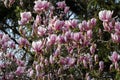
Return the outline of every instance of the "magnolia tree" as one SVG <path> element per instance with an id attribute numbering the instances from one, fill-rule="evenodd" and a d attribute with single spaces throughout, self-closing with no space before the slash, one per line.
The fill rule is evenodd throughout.
<path id="1" fill-rule="evenodd" d="M 74 15 L 72 15 L 72 18 L 69 18 L 69 13 L 71 13 L 68 6 L 66 5 L 65 1 L 58 2 L 54 5 L 50 2 L 49 1 L 37 0 L 38 1 L 34 1 L 34 5 L 32 8 L 32 12 L 30 11 L 23 11 L 19 13 L 20 15 L 20 19 L 18 20 L 19 28 L 19 32 L 21 36 L 17 41 L 18 45 L 6 34 L 1 31 L 0 36 L 0 79 L 3 80 L 70 80 L 100 80 L 113 79 L 118 80 L 119 78 L 120 72 L 120 68 L 119 63 L 120 57 L 119 52 L 120 54 L 120 44 L 119 46 L 120 40 L 120 23 L 116 18 L 112 16 L 114 12 L 115 11 L 107 10 L 101 10 L 98 14 L 98 18 L 94 18 L 94 17 L 88 20 L 83 20 L 83 21 L 74 18 Z M 9 5 L 4 5 L 7 6 L 13 6 L 15 1 L 13 0 L 9 0 Z M 27 56 L 25 55 L 26 59 L 23 59 L 20 54 L 24 54 L 22 55 L 27 54 Z M 19 50 L 23 49 L 27 51 L 27 53 L 23 53 L 25 52 Z M 32 59 L 31 63 L 27 60 Z"/>

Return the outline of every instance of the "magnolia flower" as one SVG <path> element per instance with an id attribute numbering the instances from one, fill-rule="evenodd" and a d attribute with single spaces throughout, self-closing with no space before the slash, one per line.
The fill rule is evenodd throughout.
<path id="1" fill-rule="evenodd" d="M 50 64 L 53 64 L 55 60 L 54 56 L 50 55 L 49 60 Z"/>
<path id="2" fill-rule="evenodd" d="M 58 43 L 65 43 L 65 37 L 63 35 L 59 35 L 57 38 Z"/>
<path id="3" fill-rule="evenodd" d="M 15 42 L 11 41 L 9 44 L 9 47 L 15 49 Z"/>
<path id="4" fill-rule="evenodd" d="M 65 7 L 64 10 L 65 15 L 68 11 L 69 13 L 69 7 Z"/>
<path id="5" fill-rule="evenodd" d="M 69 29 L 71 25 L 69 20 L 66 20 L 64 26 L 66 30 L 70 30 Z"/>
<path id="6" fill-rule="evenodd" d="M 120 56 L 115 50 L 113 53 L 109 58 L 113 63 L 117 62 L 120 58 Z"/>
<path id="7" fill-rule="evenodd" d="M 96 21 L 98 21 L 94 18 L 93 17 L 90 21 L 93 27 L 94 26 L 96 25 Z"/>
<path id="8" fill-rule="evenodd" d="M 111 34 L 111 39 L 112 37 L 113 42 L 120 42 L 120 35 L 119 35 L 115 33 L 116 34 Z"/>
<path id="9" fill-rule="evenodd" d="M 2 44 L 4 44 L 4 43 L 9 41 L 10 39 L 10 38 L 7 34 L 3 34 L 1 41 Z"/>
<path id="10" fill-rule="evenodd" d="M 82 24 L 82 28 L 83 26 L 85 31 L 87 27 L 87 21 L 85 20 L 83 20 L 81 24 Z"/>
<path id="11" fill-rule="evenodd" d="M 24 73 L 25 71 L 25 67 L 18 66 L 16 71 L 14 72 L 18 75 L 20 75 Z"/>
<path id="12" fill-rule="evenodd" d="M 69 21 L 71 26 L 73 27 L 71 28 L 73 28 L 77 27 L 78 23 L 78 20 L 74 19 Z"/>
<path id="13" fill-rule="evenodd" d="M 115 27 L 112 25 L 112 22 L 106 23 L 108 22 L 103 22 L 103 24 L 104 30 L 109 32 L 113 30 L 112 29 Z"/>
<path id="14" fill-rule="evenodd" d="M 12 5 L 15 1 L 16 0 L 9 0 L 9 4 Z"/>
<path id="15" fill-rule="evenodd" d="M 65 1 L 63 1 L 55 3 L 57 4 L 58 8 L 61 8 L 62 9 L 66 7 L 66 5 Z"/>
<path id="16" fill-rule="evenodd" d="M 32 17 L 32 16 L 31 12 L 22 12 L 24 13 L 20 13 L 21 19 L 21 21 L 18 21 L 19 25 L 24 25 L 29 22 L 29 21 Z"/>
<path id="17" fill-rule="evenodd" d="M 25 47 L 29 46 L 29 41 L 27 39 L 23 38 L 19 38 L 18 42 L 21 47 Z"/>
<path id="18" fill-rule="evenodd" d="M 67 59 L 65 58 L 61 58 L 60 61 L 61 66 L 62 65 L 66 65 L 67 63 Z"/>
<path id="19" fill-rule="evenodd" d="M 87 62 L 87 60 L 83 59 L 83 65 L 86 69 L 88 67 Z"/>
<path id="20" fill-rule="evenodd" d="M 87 21 L 87 26 L 84 28 L 87 30 L 89 30 L 93 28 L 93 26 L 90 20 Z"/>
<path id="21" fill-rule="evenodd" d="M 104 67 L 104 63 L 105 62 L 101 61 L 99 63 L 99 71 L 103 71 Z"/>
<path id="22" fill-rule="evenodd" d="M 55 30 L 61 30 L 64 25 L 64 21 L 56 20 L 53 25 Z"/>
<path id="23" fill-rule="evenodd" d="M 41 16 L 37 15 L 35 21 L 35 26 L 39 25 L 41 22 Z"/>
<path id="24" fill-rule="evenodd" d="M 78 32 L 74 33 L 72 39 L 73 37 L 73 40 L 77 41 L 81 41 L 79 40 L 83 38 L 83 37 L 82 33 Z"/>
<path id="25" fill-rule="evenodd" d="M 40 65 L 38 63 L 35 67 L 36 72 L 36 76 L 39 76 L 40 74 L 39 70 L 40 72 Z"/>
<path id="26" fill-rule="evenodd" d="M 57 39 L 57 35 L 55 34 L 51 34 L 48 39 L 48 44 L 50 45 L 55 44 L 55 43 Z"/>
<path id="27" fill-rule="evenodd" d="M 72 38 L 72 34 L 74 34 L 70 31 L 66 31 L 65 33 L 65 37 L 66 41 L 70 40 Z"/>
<path id="28" fill-rule="evenodd" d="M 95 54 L 94 58 L 95 62 L 98 62 L 99 60 L 99 58 L 97 54 Z"/>
<path id="29" fill-rule="evenodd" d="M 35 52 L 40 53 L 42 50 L 43 46 L 43 42 L 40 40 L 35 42 L 34 40 L 32 43 L 32 47 Z"/>
<path id="30" fill-rule="evenodd" d="M 67 65 L 72 66 L 75 64 L 76 59 L 74 58 L 72 58 L 68 57 L 67 60 Z"/>
<path id="31" fill-rule="evenodd" d="M 113 11 L 107 10 L 102 10 L 104 11 L 100 11 L 99 14 L 99 18 L 101 21 L 108 22 L 112 17 Z"/>
<path id="32" fill-rule="evenodd" d="M 34 10 L 39 13 L 40 12 L 49 8 L 50 4 L 48 1 L 44 1 L 38 0 L 39 1 L 35 1 Z"/>
<path id="33" fill-rule="evenodd" d="M 46 31 L 47 31 L 46 28 L 40 27 L 38 27 L 38 35 L 41 36 L 45 35 Z"/>
<path id="34" fill-rule="evenodd" d="M 83 28 L 82 23 L 79 23 L 78 26 L 80 31 L 83 32 L 84 30 L 84 26 Z"/>
<path id="35" fill-rule="evenodd" d="M 115 62 L 114 64 L 116 70 L 117 68 L 118 70 L 119 66 L 118 62 Z"/>
<path id="36" fill-rule="evenodd" d="M 87 33 L 88 40 L 89 39 L 93 38 L 92 37 L 93 31 L 92 30 L 88 30 Z"/>
<path id="37" fill-rule="evenodd" d="M 115 32 L 120 34 L 120 22 L 116 22 L 115 25 Z"/>
<path id="38" fill-rule="evenodd" d="M 91 45 L 90 50 L 91 54 L 94 54 L 96 49 L 96 44 L 92 44 L 92 47 Z"/>

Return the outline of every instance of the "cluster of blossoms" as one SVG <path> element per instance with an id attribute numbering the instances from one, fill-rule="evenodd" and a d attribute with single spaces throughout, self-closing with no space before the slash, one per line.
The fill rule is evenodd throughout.
<path id="1" fill-rule="evenodd" d="M 0 34 L 0 74 L 3 76 L 0 76 L 0 79 L 3 80 L 8 80 L 19 79 L 16 77 L 20 77 L 19 76 L 24 74 L 25 72 L 25 70 L 26 66 L 24 61 L 16 57 L 18 56 L 14 55 L 16 54 L 15 49 L 17 49 L 16 44 L 15 45 L 14 41 L 12 41 L 8 35 L 3 33 L 2 31 Z"/>
<path id="2" fill-rule="evenodd" d="M 10 54 L 6 54 L 8 58 L 9 58 L 14 62 L 18 65 L 17 66 L 16 70 L 12 73 L 10 73 L 10 77 L 13 73 L 12 79 L 13 77 L 14 79 L 15 75 L 20 76 L 26 74 L 28 78 L 35 79 L 57 79 L 82 79 L 91 80 L 95 75 L 95 70 L 97 75 L 103 73 L 104 75 L 104 71 L 106 67 L 106 61 L 111 61 L 111 64 L 109 65 L 110 71 L 119 71 L 119 64 L 118 62 L 120 58 L 117 50 L 116 49 L 109 52 L 108 54 L 112 52 L 112 54 L 111 55 L 107 55 L 107 59 L 105 62 L 105 59 L 100 56 L 99 52 L 100 48 L 98 44 L 103 44 L 102 41 L 105 42 L 101 38 L 102 31 L 107 32 L 111 35 L 111 39 L 107 41 L 113 43 L 119 43 L 120 41 L 120 32 L 119 34 L 120 26 L 120 22 L 116 22 L 114 18 L 112 18 L 113 11 L 105 10 L 99 12 L 99 18 L 103 23 L 103 25 L 104 29 L 102 30 L 99 28 L 99 30 L 96 30 L 97 23 L 97 19 L 93 18 L 88 20 L 84 20 L 80 22 L 79 21 L 78 19 L 64 19 L 65 15 L 67 15 L 70 11 L 69 12 L 69 8 L 66 4 L 65 1 L 57 2 L 56 5 L 56 9 L 50 2 L 46 1 L 38 0 L 39 1 L 35 1 L 34 8 L 33 7 L 36 16 L 35 19 L 32 15 L 32 12 L 24 12 L 20 13 L 21 20 L 19 21 L 18 22 L 20 26 L 20 32 L 22 36 L 22 37 L 18 39 L 18 43 L 20 46 L 20 48 L 24 48 L 34 55 L 34 56 L 31 57 L 34 59 L 32 65 L 26 69 L 25 62 L 21 61 L 23 60 L 18 60 L 14 55 Z M 0 42 L 1 50 L 2 48 L 4 52 L 8 48 L 7 45 L 2 45 L 9 41 L 9 37 L 8 36 L 4 34 L 0 34 L 1 41 Z M 56 15 L 55 9 L 60 10 L 60 14 Z M 12 42 L 11 44 L 12 48 L 14 45 Z M 29 41 L 29 39 L 32 39 L 32 42 Z M 98 38 L 95 38 L 97 34 Z"/>
<path id="3" fill-rule="evenodd" d="M 113 11 L 109 11 L 105 10 L 100 12 L 99 13 L 99 17 L 101 21 L 103 21 L 104 30 L 110 32 L 111 33 L 111 37 L 114 42 L 119 43 L 120 41 L 120 33 L 119 35 L 120 31 L 119 33 L 120 29 L 120 22 L 117 21 L 117 23 L 114 18 L 112 18 Z"/>

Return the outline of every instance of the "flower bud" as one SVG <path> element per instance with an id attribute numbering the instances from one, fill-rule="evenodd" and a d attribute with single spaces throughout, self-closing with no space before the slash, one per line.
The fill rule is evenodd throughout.
<path id="1" fill-rule="evenodd" d="M 104 67 L 104 63 L 105 62 L 101 61 L 99 63 L 99 71 L 103 71 Z"/>
<path id="2" fill-rule="evenodd" d="M 92 44 L 92 47 L 91 45 L 90 50 L 91 54 L 94 54 L 96 49 L 96 44 Z"/>

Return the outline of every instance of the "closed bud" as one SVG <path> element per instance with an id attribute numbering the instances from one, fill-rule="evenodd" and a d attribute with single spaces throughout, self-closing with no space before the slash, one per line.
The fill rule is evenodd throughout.
<path id="1" fill-rule="evenodd" d="M 103 71 L 104 67 L 104 63 L 105 62 L 101 61 L 99 63 L 99 70 L 100 72 Z"/>
<path id="2" fill-rule="evenodd" d="M 99 60 L 99 58 L 97 54 L 95 54 L 94 58 L 95 62 L 98 62 Z"/>

